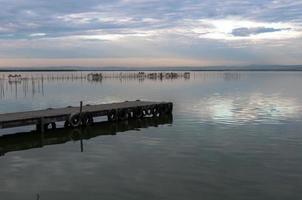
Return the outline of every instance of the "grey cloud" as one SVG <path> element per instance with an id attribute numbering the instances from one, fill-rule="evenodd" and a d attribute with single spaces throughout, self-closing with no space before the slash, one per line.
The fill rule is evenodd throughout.
<path id="1" fill-rule="evenodd" d="M 70 0 L 56 0 L 52 1 L 44 0 L 29 0 L 25 1 L 15 0 L 0 0 L 1 6 L 0 20 L 1 28 L 0 35 L 9 33 L 13 34 L 17 37 L 25 37 L 32 33 L 39 32 L 44 32 L 51 36 L 64 35 L 101 29 L 107 30 L 109 29 L 118 31 L 118 29 L 158 29 L 170 27 L 173 28 L 182 25 L 186 19 L 196 20 L 205 18 L 216 19 L 222 19 L 231 16 L 236 16 L 248 19 L 255 19 L 260 21 L 264 21 L 268 20 L 276 22 L 282 21 L 291 22 L 302 22 L 302 3 L 294 1 L 282 0 L 277 1 L 267 0 L 249 0 L 245 1 L 239 0 L 230 0 L 226 1 L 216 0 L 185 0 L 181 1 L 175 0 L 166 0 L 164 1 L 156 0 L 87 0 L 83 1 L 77 0 L 71 2 Z M 80 17 L 86 17 L 92 13 L 96 14 L 87 19 L 87 23 L 81 23 L 74 24 L 63 19 L 64 16 L 77 15 Z M 112 18 L 114 20 L 108 21 L 96 20 L 102 17 Z M 132 21 L 120 23 L 124 18 L 131 18 Z M 146 17 L 154 20 L 152 21 L 145 21 Z M 80 21 L 80 18 L 74 20 Z"/>
<path id="2" fill-rule="evenodd" d="M 232 30 L 232 35 L 242 37 L 246 37 L 251 35 L 255 35 L 263 33 L 276 32 L 286 30 L 290 30 L 288 29 L 278 29 L 274 28 L 260 27 L 252 28 L 248 28 L 242 27 L 244 28 L 237 28 Z"/>
<path id="3" fill-rule="evenodd" d="M 221 45 L 220 41 L 197 38 L 202 34 L 210 34 L 213 27 L 198 23 L 200 19 L 226 19 L 234 17 L 240 19 L 263 22 L 278 22 L 295 23 L 298 27 L 302 27 L 302 2 L 291 0 L 175 0 L 53 0 L 0 0 L 1 7 L 0 18 L 0 56 L 31 57 L 99 57 L 130 56 L 130 52 L 135 55 L 156 56 L 153 52 L 159 52 L 168 56 L 191 57 L 197 58 L 204 55 L 214 59 L 219 58 L 239 60 L 255 60 L 259 54 L 264 55 L 255 47 L 248 46 L 241 55 L 242 49 L 236 49 L 226 42 Z M 70 36 L 113 34 L 128 35 L 135 35 L 141 32 L 154 31 L 161 35 L 166 30 L 171 30 L 168 34 L 159 36 L 160 40 L 154 41 L 144 38 L 135 37 L 119 42 L 96 41 L 64 40 Z M 233 30 L 230 34 L 243 37 L 266 32 L 277 32 L 285 29 L 271 28 L 266 27 L 250 28 L 243 27 Z M 182 28 L 199 28 L 205 31 L 197 34 L 189 33 L 183 36 Z M 288 50 L 293 46 L 286 44 Z M 300 47 L 302 43 L 294 42 Z M 83 18 L 85 23 L 80 23 Z M 76 16 L 74 19 L 69 16 Z"/>

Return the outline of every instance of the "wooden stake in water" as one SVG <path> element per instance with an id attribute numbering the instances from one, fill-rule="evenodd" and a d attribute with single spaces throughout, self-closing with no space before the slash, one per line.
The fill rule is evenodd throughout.
<path id="1" fill-rule="evenodd" d="M 83 102 L 81 100 L 80 102 L 80 116 L 82 112 L 82 110 Z"/>
<path id="2" fill-rule="evenodd" d="M 83 144 L 82 133 L 80 136 L 81 152 L 83 152 Z M 80 117 L 79 115 L 80 119 L 81 120 L 82 109 L 83 103 L 84 102 L 80 101 Z M 81 129 L 81 131 L 82 131 L 82 130 Z"/>

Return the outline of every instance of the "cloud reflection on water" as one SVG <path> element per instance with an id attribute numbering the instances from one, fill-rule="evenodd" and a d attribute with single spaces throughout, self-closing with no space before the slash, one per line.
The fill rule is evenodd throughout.
<path id="1" fill-rule="evenodd" d="M 260 93 L 254 93 L 247 96 L 222 96 L 218 94 L 202 99 L 197 103 L 193 107 L 191 112 L 195 113 L 200 117 L 202 121 L 211 121 L 215 123 L 232 124 L 261 123 L 280 123 L 280 121 L 300 117 L 302 109 L 300 105 L 295 98 L 282 97 L 280 94 L 275 94 L 268 96 L 264 94 Z"/>

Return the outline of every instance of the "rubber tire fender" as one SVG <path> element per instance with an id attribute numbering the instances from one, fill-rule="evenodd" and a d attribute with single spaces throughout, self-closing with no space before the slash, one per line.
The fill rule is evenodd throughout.
<path id="1" fill-rule="evenodd" d="M 108 117 L 108 121 L 116 121 L 117 119 L 117 114 L 116 110 L 112 109 L 114 110 L 109 111 L 107 117 Z"/>
<path id="2" fill-rule="evenodd" d="M 80 126 L 81 122 L 81 117 L 79 113 L 74 113 L 69 116 L 69 120 L 68 120 L 71 127 L 76 127 Z"/>
<path id="3" fill-rule="evenodd" d="M 128 120 L 129 116 L 128 110 L 126 109 L 121 109 L 123 110 L 119 110 L 118 113 L 118 118 L 121 122 L 122 121 Z"/>

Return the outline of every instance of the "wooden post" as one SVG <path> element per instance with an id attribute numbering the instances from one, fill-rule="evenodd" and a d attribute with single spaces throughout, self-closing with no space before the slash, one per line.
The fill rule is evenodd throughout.
<path id="1" fill-rule="evenodd" d="M 84 102 L 80 101 L 80 116 L 82 112 L 83 103 Z"/>
<path id="2" fill-rule="evenodd" d="M 83 107 L 82 109 L 83 106 L 83 103 L 84 102 L 80 101 L 80 109 L 79 118 L 80 122 L 79 126 L 83 125 L 82 112 Z"/>
<path id="3" fill-rule="evenodd" d="M 84 152 L 83 143 L 82 134 L 80 137 L 80 140 L 81 152 Z"/>
<path id="4" fill-rule="evenodd" d="M 44 133 L 44 120 L 45 119 L 41 118 L 38 123 L 37 125 L 36 123 L 36 131 L 42 133 Z"/>
<path id="5" fill-rule="evenodd" d="M 39 121 L 41 121 L 40 124 L 40 132 L 43 134 L 45 130 L 44 127 L 45 123 L 44 122 L 44 118 L 40 118 L 42 119 Z"/>

